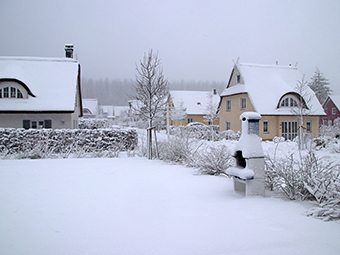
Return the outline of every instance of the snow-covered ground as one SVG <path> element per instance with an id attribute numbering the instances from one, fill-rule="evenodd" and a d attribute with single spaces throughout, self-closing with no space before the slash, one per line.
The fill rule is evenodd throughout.
<path id="1" fill-rule="evenodd" d="M 151 161 L 137 157 L 122 157 L 109 159 L 56 159 L 34 160 L 0 160 L 0 254 L 82 254 L 230 254 L 309 254 L 340 254 L 340 226 L 338 222 L 326 222 L 305 216 L 304 212 L 312 206 L 308 203 L 284 200 L 268 193 L 266 197 L 243 197 L 234 193 L 231 179 L 212 176 L 194 175 L 194 170 L 183 166 L 170 165 L 158 160 Z M 273 151 L 275 147 L 274 143 L 263 144 L 269 148 L 264 151 Z"/>

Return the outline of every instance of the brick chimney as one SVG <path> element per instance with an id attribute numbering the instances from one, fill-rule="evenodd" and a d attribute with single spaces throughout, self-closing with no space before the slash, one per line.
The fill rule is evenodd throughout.
<path id="1" fill-rule="evenodd" d="M 73 53 L 74 49 L 72 48 L 74 48 L 73 44 L 65 44 L 65 57 L 68 58 L 73 58 Z"/>

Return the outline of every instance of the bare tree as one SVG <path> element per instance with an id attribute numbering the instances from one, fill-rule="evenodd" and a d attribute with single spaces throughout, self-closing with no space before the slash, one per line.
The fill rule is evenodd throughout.
<path id="1" fill-rule="evenodd" d="M 148 155 L 148 159 L 152 158 L 152 135 L 151 129 L 153 129 L 153 122 L 156 118 L 165 113 L 165 108 L 167 103 L 168 95 L 168 81 L 164 78 L 163 71 L 160 60 L 158 57 L 158 53 L 154 53 L 151 48 L 148 53 L 144 53 L 143 60 L 136 67 L 137 74 L 136 75 L 136 83 L 134 89 L 136 94 L 137 95 L 130 97 L 138 102 L 134 110 L 139 114 L 142 119 L 148 120 L 148 138 L 147 143 Z"/>
<path id="2" fill-rule="evenodd" d="M 299 150 L 303 150 L 306 149 L 306 134 L 304 126 L 307 116 L 308 116 L 312 113 L 311 110 L 312 107 L 311 102 L 313 98 L 313 93 L 309 87 L 307 81 L 305 81 L 305 75 L 303 75 L 302 79 L 297 81 L 297 86 L 296 84 L 295 90 L 299 96 L 298 101 L 296 106 L 292 108 L 292 112 L 297 116 L 299 124 L 298 130 L 299 130 L 298 136 Z"/>
<path id="3" fill-rule="evenodd" d="M 218 117 L 219 115 L 217 110 L 218 108 L 218 104 L 219 102 L 215 100 L 214 102 L 214 97 L 215 93 L 217 93 L 215 89 L 211 92 L 208 92 L 207 95 L 207 103 L 204 110 L 205 115 L 204 117 L 206 122 L 210 125 L 211 138 L 214 142 L 214 132 L 213 128 L 214 122 Z"/>

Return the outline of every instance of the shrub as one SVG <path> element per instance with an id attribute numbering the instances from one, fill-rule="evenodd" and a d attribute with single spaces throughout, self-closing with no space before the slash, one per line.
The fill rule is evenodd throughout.
<path id="1" fill-rule="evenodd" d="M 229 151 L 225 145 L 221 145 L 217 146 L 214 146 L 210 146 L 206 148 L 201 148 L 194 154 L 190 160 L 189 165 L 198 169 L 201 174 L 216 175 L 226 175 L 225 170 L 235 164 L 234 159 Z"/>
<path id="2" fill-rule="evenodd" d="M 329 162 L 325 159 L 317 157 L 313 151 L 309 151 L 307 155 L 298 160 L 291 155 L 289 158 L 277 160 L 266 159 L 266 187 L 283 194 L 288 198 L 294 200 L 314 200 L 319 204 L 319 208 L 312 208 L 308 213 L 308 215 L 319 217 L 325 220 L 331 220 L 340 219 L 340 167 L 339 163 Z"/>
<path id="3" fill-rule="evenodd" d="M 160 143 L 159 144 L 159 159 L 169 162 L 185 164 L 191 156 L 194 145 L 193 147 L 193 142 L 191 141 L 186 137 L 181 137 L 175 136 L 168 140 L 170 141 L 164 141 Z"/>

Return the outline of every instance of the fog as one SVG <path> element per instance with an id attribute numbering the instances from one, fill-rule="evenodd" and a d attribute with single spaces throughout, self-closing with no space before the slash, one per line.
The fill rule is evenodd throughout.
<path id="1" fill-rule="evenodd" d="M 138 0 L 114 1 L 65 0 L 51 1 L 38 0 L 34 1 L 1 0 L 0 5 L 0 25 L 1 39 L 0 56 L 23 56 L 64 57 L 64 44 L 75 44 L 76 56 L 81 64 L 83 77 L 95 79 L 134 79 L 136 64 L 150 48 L 157 52 L 162 61 L 165 76 L 171 81 L 188 80 L 227 82 L 233 66 L 233 61 L 264 64 L 297 65 L 302 74 L 306 75 L 308 81 L 313 74 L 317 66 L 329 80 L 331 88 L 340 93 L 340 74 L 338 70 L 340 65 L 340 1 L 329 0 L 319 1 L 315 0 L 303 1 L 288 0 L 284 1 L 255 1 L 251 0 L 237 1 Z"/>

